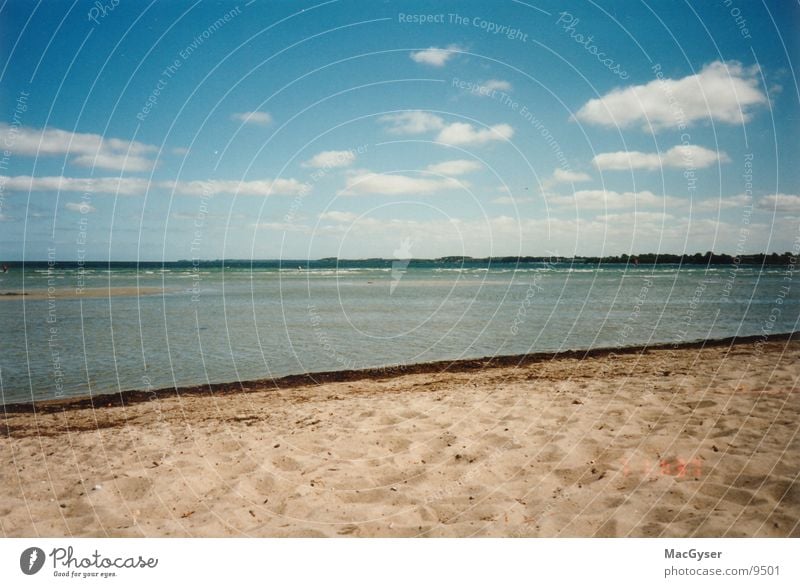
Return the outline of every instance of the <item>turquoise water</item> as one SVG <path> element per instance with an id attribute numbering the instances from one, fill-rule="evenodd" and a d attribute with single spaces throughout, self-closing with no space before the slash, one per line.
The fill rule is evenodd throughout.
<path id="1" fill-rule="evenodd" d="M 74 290 L 80 281 L 87 288 L 160 287 L 166 294 L 38 299 L 5 296 L 0 305 L 2 399 L 4 403 L 139 389 L 256 379 L 308 372 L 408 364 L 435 360 L 670 342 L 794 331 L 800 316 L 800 288 L 784 267 L 678 266 L 637 267 L 548 264 L 469 266 L 379 261 L 337 267 L 335 263 L 317 263 L 298 269 L 297 263 L 231 266 L 163 266 L 47 270 L 47 265 L 16 267 L 0 277 L 0 291 L 47 292 L 47 287 Z"/>

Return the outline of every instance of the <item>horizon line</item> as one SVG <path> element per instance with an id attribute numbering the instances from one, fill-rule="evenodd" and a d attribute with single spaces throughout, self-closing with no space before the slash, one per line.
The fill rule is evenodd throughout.
<path id="1" fill-rule="evenodd" d="M 632 260 L 641 257 L 691 257 L 702 256 L 722 257 L 739 258 L 761 256 L 768 257 L 773 255 L 795 257 L 797 253 L 790 251 L 783 251 L 744 253 L 731 253 L 707 251 L 698 253 L 669 253 L 665 252 L 625 253 L 602 255 L 561 255 L 555 254 L 535 255 L 531 254 L 475 256 L 465 255 L 445 255 L 434 257 L 348 257 L 290 258 L 186 258 L 168 260 L 164 259 L 64 259 L 21 259 L 0 261 L 7 264 L 44 263 L 79 263 L 198 263 L 221 262 L 285 262 L 356 261 L 387 260 L 438 261 L 450 259 L 479 260 L 477 261 L 508 258 L 515 259 L 561 259 L 565 261 L 584 259 L 596 259 L 625 258 Z"/>

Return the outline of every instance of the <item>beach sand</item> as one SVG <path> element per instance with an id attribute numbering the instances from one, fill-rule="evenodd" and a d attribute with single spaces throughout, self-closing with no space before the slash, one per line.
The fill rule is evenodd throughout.
<path id="1" fill-rule="evenodd" d="M 229 392 L 237 386 L 218 386 L 213 392 L 129 393 L 124 402 L 98 399 L 94 410 L 85 401 L 41 404 L 34 415 L 26 406 L 12 406 L 0 422 L 0 533 L 6 536 L 321 536 L 740 537 L 800 537 L 800 395 L 800 341 L 772 339 L 763 345 L 751 341 L 592 354 L 428 365 L 396 370 L 320 376 L 321 383 L 308 385 L 303 377 L 245 385 L 245 392 Z"/>

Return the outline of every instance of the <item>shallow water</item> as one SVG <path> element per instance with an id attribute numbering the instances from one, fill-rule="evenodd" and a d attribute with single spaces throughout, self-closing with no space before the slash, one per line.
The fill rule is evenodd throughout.
<path id="1" fill-rule="evenodd" d="M 783 268 L 715 266 L 597 267 L 564 264 L 416 265 L 384 261 L 337 267 L 335 263 L 299 263 L 194 267 L 187 265 L 48 270 L 46 264 L 15 269 L 0 276 L 0 292 L 41 292 L 41 299 L 5 296 L 0 305 L 2 398 L 5 403 L 138 389 L 255 379 L 289 374 L 520 353 L 659 343 L 794 331 L 800 316 L 800 289 Z M 73 291 L 78 285 L 88 288 L 163 288 L 163 295 L 46 296 L 48 287 Z"/>

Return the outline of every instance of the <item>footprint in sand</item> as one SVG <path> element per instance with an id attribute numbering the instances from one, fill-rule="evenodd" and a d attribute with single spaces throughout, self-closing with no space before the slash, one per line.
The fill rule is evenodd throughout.
<path id="1" fill-rule="evenodd" d="M 564 451 L 556 446 L 551 445 L 547 445 L 538 452 L 533 455 L 534 459 L 540 462 L 546 463 L 559 462 L 563 459 L 565 454 Z"/>
<path id="2" fill-rule="evenodd" d="M 688 407 L 693 411 L 699 409 L 713 407 L 719 404 L 712 400 L 700 400 L 702 401 L 690 402 L 685 402 L 684 405 Z"/>
<path id="3" fill-rule="evenodd" d="M 297 461 L 290 457 L 284 455 L 277 458 L 272 461 L 275 467 L 280 470 L 286 472 L 294 472 L 300 470 L 301 466 Z"/>
<path id="4" fill-rule="evenodd" d="M 699 489 L 699 492 L 704 495 L 712 497 L 741 506 L 754 506 L 765 503 L 764 498 L 757 498 L 751 491 L 722 484 L 705 482 Z"/>
<path id="5" fill-rule="evenodd" d="M 603 523 L 601 527 L 594 533 L 594 537 L 605 538 L 613 538 L 618 536 L 617 529 L 617 522 L 613 519 L 609 519 Z"/>
<path id="6" fill-rule="evenodd" d="M 144 477 L 121 477 L 114 481 L 111 487 L 116 487 L 120 493 L 120 497 L 126 501 L 134 501 L 143 499 L 151 493 L 154 483 L 152 479 Z"/>
<path id="7" fill-rule="evenodd" d="M 771 496 L 778 503 L 790 506 L 797 512 L 800 508 L 800 482 L 789 479 L 780 479 L 764 486 L 767 495 Z"/>

